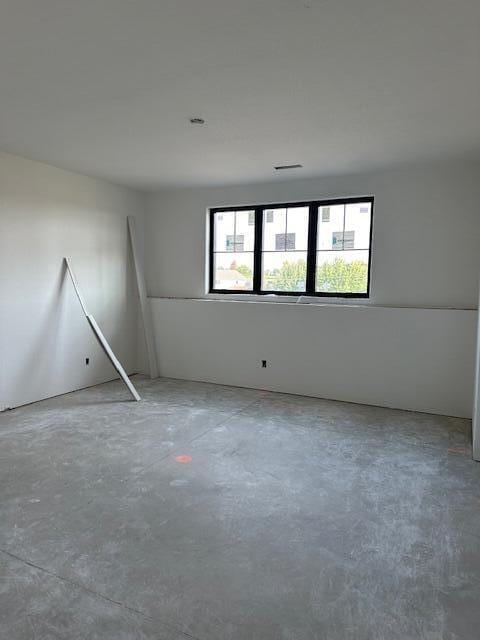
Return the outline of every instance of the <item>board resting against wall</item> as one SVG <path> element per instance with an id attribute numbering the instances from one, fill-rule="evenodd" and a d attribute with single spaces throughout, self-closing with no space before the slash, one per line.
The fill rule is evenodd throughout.
<path id="1" fill-rule="evenodd" d="M 428 309 L 295 304 L 151 298 L 156 345 L 161 375 L 263 389 L 468 418 L 472 416 L 476 322 L 477 311 L 470 310 Z M 267 368 L 260 367 L 262 359 L 267 360 Z"/>

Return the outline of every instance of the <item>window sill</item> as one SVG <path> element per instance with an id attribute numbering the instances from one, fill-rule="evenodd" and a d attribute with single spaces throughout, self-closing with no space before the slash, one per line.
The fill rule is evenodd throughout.
<path id="1" fill-rule="evenodd" d="M 359 297 L 332 297 L 310 296 L 305 295 L 301 296 L 294 296 L 271 294 L 223 294 L 209 293 L 200 299 L 207 300 L 240 301 L 247 302 L 256 302 L 280 304 L 299 304 L 324 306 L 328 305 L 367 306 L 372 304 L 371 298 Z"/>
<path id="2" fill-rule="evenodd" d="M 331 307 L 385 309 L 425 310 L 478 312 L 478 307 L 466 306 L 443 306 L 427 305 L 405 304 L 381 304 L 375 303 L 370 299 L 341 298 L 339 299 L 302 296 L 298 297 L 275 296 L 275 295 L 270 296 L 250 294 L 207 294 L 203 297 L 147 296 L 151 300 L 161 300 L 207 302 L 239 302 L 255 304 L 274 304 L 302 306 L 305 307 Z"/>

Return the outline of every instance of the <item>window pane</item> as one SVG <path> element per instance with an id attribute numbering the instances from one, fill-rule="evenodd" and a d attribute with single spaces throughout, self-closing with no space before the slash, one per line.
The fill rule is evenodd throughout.
<path id="1" fill-rule="evenodd" d="M 231 211 L 227 211 L 225 212 L 216 212 L 214 218 L 214 226 L 215 224 L 214 233 L 215 237 L 214 248 L 215 251 L 226 251 L 233 250 L 233 246 L 230 242 L 234 236 L 235 224 L 235 212 Z"/>
<path id="2" fill-rule="evenodd" d="M 214 220 L 215 225 L 215 229 L 214 233 L 215 237 L 214 250 L 224 252 L 236 252 L 253 251 L 254 245 L 254 237 L 255 233 L 253 225 L 249 224 L 250 215 L 255 211 L 226 211 L 224 212 L 216 212 Z"/>
<path id="3" fill-rule="evenodd" d="M 281 291 L 304 292 L 306 285 L 306 268 L 307 252 L 269 252 L 263 254 L 262 279 L 262 290 L 267 291 Z"/>
<path id="4" fill-rule="evenodd" d="M 316 292 L 333 293 L 366 293 L 368 280 L 368 264 L 369 254 L 368 250 L 359 251 L 341 251 L 343 252 L 321 251 L 317 251 Z"/>
<path id="5" fill-rule="evenodd" d="M 265 209 L 263 215 L 263 251 L 276 251 L 276 236 L 282 234 L 286 234 L 286 209 Z"/>
<path id="6" fill-rule="evenodd" d="M 345 225 L 345 234 L 344 249 L 368 249 L 370 240 L 370 231 L 371 207 L 370 203 L 346 204 Z M 347 230 L 352 236 L 352 243 L 347 246 Z"/>
<path id="7" fill-rule="evenodd" d="M 254 247 L 254 239 L 255 235 L 254 224 L 250 222 L 252 215 L 254 221 L 254 211 L 236 211 L 236 217 L 235 228 L 237 244 L 239 236 L 243 237 L 243 249 L 239 249 L 239 251 L 253 251 Z"/>
<path id="8" fill-rule="evenodd" d="M 330 250 L 341 249 L 343 241 L 344 219 L 345 205 L 337 205 L 325 207 L 319 207 L 317 239 L 317 248 L 320 250 Z"/>
<path id="9" fill-rule="evenodd" d="M 308 235 L 309 213 L 308 207 L 296 207 L 287 209 L 287 227 L 286 231 L 287 235 L 285 250 L 293 250 L 293 249 L 306 251 L 308 247 Z M 293 241 L 288 239 L 293 236 Z"/>
<path id="10" fill-rule="evenodd" d="M 227 253 L 218 253 L 214 254 L 214 289 L 224 289 L 238 291 L 253 289 L 253 253 L 237 253 L 233 255 L 229 252 Z"/>

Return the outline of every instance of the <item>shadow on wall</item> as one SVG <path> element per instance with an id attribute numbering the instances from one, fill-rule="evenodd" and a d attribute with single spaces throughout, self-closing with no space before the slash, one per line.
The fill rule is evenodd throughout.
<path id="1" fill-rule="evenodd" d="M 43 286 L 37 288 L 35 297 L 15 299 L 15 313 L 19 320 L 11 331 L 8 361 L 12 363 L 5 385 L 4 408 L 11 408 L 116 378 L 117 373 L 100 347 L 85 318 L 62 259 L 58 261 L 58 269 L 49 264 L 48 288 L 45 288 L 45 274 L 42 269 Z M 120 258 L 103 256 L 98 277 L 79 283 L 82 293 L 87 289 L 86 302 L 87 308 L 95 313 L 102 331 L 121 363 L 129 374 L 137 371 L 135 357 L 138 337 L 137 332 L 137 300 L 131 256 L 130 252 Z M 33 302 L 36 312 L 33 316 L 30 311 Z M 88 356 L 89 362 L 88 367 L 85 360 Z"/>
<path id="2" fill-rule="evenodd" d="M 85 335 L 88 329 L 77 307 L 78 303 L 72 294 L 66 278 L 66 267 L 62 259 L 59 264 L 57 275 L 51 288 L 43 297 L 37 314 L 24 319 L 17 328 L 23 335 L 17 336 L 21 346 L 17 347 L 16 365 L 11 377 L 7 378 L 6 405 L 12 407 L 70 390 L 72 378 L 75 385 L 75 374 L 73 370 L 73 362 L 76 357 L 75 346 L 85 343 Z M 77 382 L 82 383 L 79 375 Z"/>

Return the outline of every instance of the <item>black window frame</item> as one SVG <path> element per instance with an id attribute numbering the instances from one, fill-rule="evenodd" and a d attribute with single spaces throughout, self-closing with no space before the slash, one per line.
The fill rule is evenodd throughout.
<path id="1" fill-rule="evenodd" d="M 374 208 L 374 196 L 354 197 L 281 203 L 273 203 L 239 206 L 217 207 L 209 209 L 209 294 L 248 295 L 303 296 L 327 298 L 350 298 L 365 299 L 370 297 Z M 317 244 L 318 216 L 319 209 L 326 206 L 345 205 L 360 203 L 370 203 L 370 226 L 368 256 L 367 283 L 367 291 L 362 293 L 354 292 L 315 292 L 315 280 L 317 257 Z M 287 208 L 295 207 L 309 207 L 306 287 L 305 291 L 274 291 L 261 289 L 263 228 L 263 212 L 268 209 Z M 253 288 L 250 290 L 214 289 L 214 252 L 215 213 L 233 211 L 255 211 L 255 217 L 254 230 L 255 234 L 253 255 L 254 259 L 253 278 Z"/>

